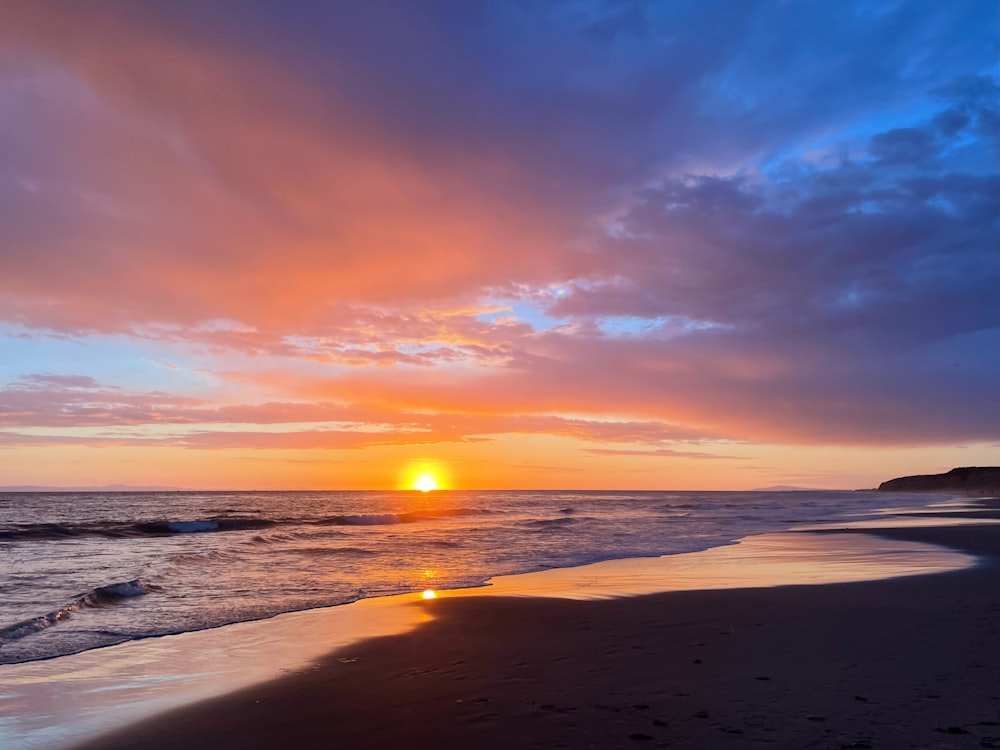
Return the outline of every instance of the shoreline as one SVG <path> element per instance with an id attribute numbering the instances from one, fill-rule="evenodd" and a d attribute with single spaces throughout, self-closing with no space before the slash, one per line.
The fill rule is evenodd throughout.
<path id="1" fill-rule="evenodd" d="M 992 560 L 962 571 L 842 584 L 675 592 L 609 600 L 576 601 L 509 597 L 459 597 L 415 605 L 434 608 L 434 619 L 403 635 L 371 639 L 331 654 L 313 669 L 174 711 L 84 744 L 80 748 L 273 747 L 284 743 L 306 748 L 338 745 L 348 747 L 622 747 L 647 746 L 740 748 L 761 742 L 778 748 L 989 747 L 1000 738 L 997 666 L 1000 662 L 1000 575 L 995 556 L 1000 527 L 986 525 L 891 530 L 889 537 L 943 543 Z"/>
<path id="2" fill-rule="evenodd" d="M 743 747 L 760 742 L 776 747 L 1000 747 L 1000 566 L 1000 525 L 977 524 L 794 532 L 820 537 L 834 533 L 874 535 L 882 539 L 940 545 L 980 557 L 980 564 L 957 571 L 860 582 L 671 592 L 613 599 L 567 600 L 504 596 L 454 596 L 411 605 L 434 615 L 404 634 L 372 638 L 336 650 L 309 669 L 165 713 L 77 746 L 81 748 L 270 747 L 288 742 L 299 747 L 373 747 L 391 744 L 406 747 L 635 747 Z"/>
<path id="3" fill-rule="evenodd" d="M 352 604 L 358 600 L 407 594 L 422 590 L 443 575 L 445 588 L 460 589 L 484 586 L 499 576 L 521 575 L 547 569 L 580 567 L 607 560 L 657 557 L 698 552 L 739 542 L 740 538 L 784 531 L 796 524 L 823 522 L 815 510 L 806 510 L 798 519 L 794 504 L 778 509 L 782 502 L 773 503 L 773 497 L 788 498 L 788 493 L 758 493 L 769 497 L 750 499 L 752 510 L 748 517 L 732 514 L 738 503 L 721 503 L 710 534 L 676 529 L 672 519 L 651 535 L 639 533 L 640 541 L 619 547 L 610 535 L 602 541 L 546 557 L 545 544 L 526 555 L 516 555 L 493 564 L 489 553 L 474 555 L 462 575 L 445 559 L 434 560 L 433 554 L 418 558 L 419 551 L 409 550 L 398 556 L 383 547 L 395 524 L 428 517 L 476 515 L 484 509 L 474 497 L 470 509 L 463 506 L 449 508 L 425 507 L 364 509 L 342 506 L 318 517 L 307 513 L 300 518 L 268 518 L 268 509 L 258 505 L 250 509 L 248 518 L 276 531 L 281 546 L 290 541 L 287 550 L 306 564 L 292 574 L 305 581 L 325 567 L 312 558 L 319 552 L 358 554 L 358 560 L 347 558 L 349 570 L 347 577 L 327 576 L 324 581 L 335 585 L 310 587 L 307 596 L 287 597 L 283 587 L 270 588 L 270 582 L 278 578 L 254 562 L 263 555 L 251 555 L 248 572 L 226 581 L 225 566 L 215 568 L 222 573 L 222 587 L 256 592 L 249 603 L 244 599 L 239 607 L 214 610 L 211 602 L 197 600 L 210 578 L 200 577 L 183 561 L 178 576 L 168 567 L 177 552 L 171 546 L 174 539 L 195 549 L 195 556 L 207 546 L 209 556 L 243 555 L 242 541 L 261 545 L 259 553 L 273 552 L 268 538 L 231 539 L 229 534 L 204 534 L 200 532 L 236 530 L 226 518 L 216 518 L 211 509 L 189 508 L 190 512 L 151 513 L 156 520 L 149 523 L 61 524 L 14 523 L 0 532 L 0 542 L 14 541 L 15 565 L 32 570 L 31 548 L 21 549 L 19 540 L 65 541 L 93 537 L 100 543 L 105 533 L 135 541 L 149 536 L 156 544 L 167 544 L 150 569 L 150 558 L 131 555 L 131 562 L 112 575 L 85 578 L 62 588 L 62 595 L 10 610 L 4 605 L 4 632 L 0 637 L 0 667 L 63 657 L 149 638 L 168 637 L 247 622 L 268 620 L 281 615 Z M 375 527 L 371 548 L 367 539 L 358 539 L 361 548 L 338 550 L 335 542 L 330 550 L 315 549 L 280 537 L 283 526 L 327 526 L 327 521 L 346 522 L 348 526 Z M 92 614 L 88 609 L 110 589 L 115 597 L 120 589 L 129 589 L 125 598 L 117 600 L 127 605 L 142 603 L 135 609 L 139 619 L 104 625 L 102 620 L 81 628 L 82 638 L 58 638 Z M 820 495 L 832 495 L 833 516 L 860 518 L 885 511 L 885 498 L 870 490 L 862 493 L 868 497 L 860 502 L 843 496 L 859 494 L 821 490 Z M 559 505 L 549 509 L 554 518 L 539 517 L 512 524 L 526 529 L 527 538 L 544 541 L 550 530 L 562 532 L 562 524 L 576 523 L 578 509 Z M 390 552 L 388 563 L 409 571 L 411 575 L 397 575 L 395 581 L 380 581 L 375 592 L 366 589 L 371 567 L 378 569 L 381 560 L 373 557 L 373 567 L 364 562 L 368 552 L 380 554 Z M 193 592 L 191 612 L 179 607 L 167 613 L 166 619 L 147 616 L 147 602 L 155 613 L 161 596 L 135 599 L 132 594 L 166 592 L 166 602 L 172 597 L 186 600 L 188 592 Z M 638 506 L 639 513 L 662 510 L 670 517 L 676 514 L 680 518 L 699 515 L 683 512 L 688 503 L 701 503 L 696 497 L 676 505 L 669 496 L 661 509 Z M 923 494 L 903 493 L 901 500 L 910 508 L 951 497 L 941 493 Z M 828 502 L 810 492 L 805 509 L 823 508 Z M 578 520 L 608 522 L 601 509 L 594 508 L 597 518 L 590 518 L 585 510 Z M 66 614 L 73 618 L 68 628 L 48 630 L 47 626 L 59 622 Z M 627 525 L 619 530 L 619 536 L 630 536 L 635 526 Z M 520 540 L 508 539 L 504 549 L 517 549 Z M 36 589 L 44 593 L 49 582 L 37 582 Z M 763 502 L 764 513 L 757 513 L 756 502 Z M 128 558 L 130 542 L 121 542 Z M 610 494 L 631 497 L 631 493 L 619 491 Z M 102 548 L 93 551 L 98 557 L 107 551 Z M 595 498 L 584 497 L 579 502 L 586 504 Z M 716 509 L 709 503 L 709 512 L 714 518 Z M 56 571 L 55 585 L 64 571 Z M 81 621 L 76 620 L 76 610 L 81 610 Z M 774 509 L 789 516 L 771 514 Z M 562 498 L 563 491 L 550 493 Z M 566 497 L 566 503 L 572 505 L 574 499 Z M 111 609 L 108 614 L 127 610 Z M 663 493 L 642 493 L 649 496 Z"/>
<path id="4" fill-rule="evenodd" d="M 922 569 L 961 568 L 971 560 L 926 544 L 940 545 L 949 542 L 932 528 L 854 529 L 852 524 L 834 524 L 821 527 L 745 537 L 735 544 L 690 553 L 653 558 L 630 558 L 493 579 L 490 586 L 441 592 L 440 599 L 425 603 L 412 594 L 363 600 L 352 605 L 304 611 L 202 631 L 136 641 L 45 662 L 29 662 L 0 669 L 24 677 L 0 698 L 0 735 L 17 748 L 86 746 L 101 747 L 125 724 L 135 729 L 164 716 L 182 715 L 255 690 L 267 690 L 281 683 L 344 668 L 355 657 L 346 653 L 379 641 L 418 636 L 465 603 L 479 599 L 535 603 L 544 609 L 555 595 L 575 599 L 564 604 L 647 602 L 655 611 L 659 596 L 715 595 L 795 587 L 749 588 L 792 582 L 804 589 L 825 589 L 842 584 L 821 583 L 825 580 L 859 580 L 879 577 L 878 566 L 895 565 L 895 575 L 907 570 L 908 577 L 885 581 L 912 580 Z M 979 501 L 976 523 L 986 523 L 983 513 L 1000 517 L 1000 501 Z M 979 528 L 993 540 L 989 552 L 1000 550 L 1000 527 L 939 527 L 947 529 Z M 956 524 L 960 519 L 948 518 L 950 507 L 941 507 L 940 524 Z M 225 746 L 246 746 L 246 737 L 233 736 Z M 35 711 L 34 722 L 19 715 L 19 703 L 24 712 Z M 897 522 L 912 526 L 919 519 L 898 517 Z M 520 631 L 519 616 L 511 620 L 512 630 Z M 131 740 L 147 746 L 149 737 Z M 52 712 L 38 712 L 39 703 Z M 191 738 L 176 740 L 190 746 Z M 716 590 L 689 591 L 710 586 Z"/>

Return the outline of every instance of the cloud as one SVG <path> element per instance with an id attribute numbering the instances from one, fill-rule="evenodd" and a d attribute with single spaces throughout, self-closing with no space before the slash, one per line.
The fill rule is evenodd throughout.
<path id="1" fill-rule="evenodd" d="M 416 445 L 446 442 L 482 442 L 504 434 L 551 435 L 587 442 L 660 444 L 677 440 L 710 440 L 711 435 L 659 421 L 593 420 L 538 414 L 474 413 L 442 409 L 420 412 L 373 402 L 337 403 L 326 401 L 275 402 L 215 405 L 193 398 L 172 397 L 160 392 L 134 392 L 104 385 L 84 376 L 49 376 L 31 375 L 0 389 L 0 433 L 8 444 L 154 445 L 160 444 L 194 448 L 353 449 L 379 445 Z M 154 434 L 145 428 L 158 428 Z"/>
<path id="2" fill-rule="evenodd" d="M 73 375 L 44 373 L 28 374 L 18 383 L 13 387 L 23 390 L 42 390 L 48 388 L 63 391 L 86 390 L 94 390 L 102 387 L 100 383 L 92 377 L 83 375 Z"/>
<path id="3" fill-rule="evenodd" d="M 826 124 L 820 109 L 854 116 L 877 95 L 901 102 L 927 88 L 930 73 L 946 77 L 953 66 L 946 58 L 930 68 L 933 46 L 915 58 L 910 35 L 963 23 L 972 10 L 915 14 L 899 10 L 857 24 L 853 7 L 773 10 L 754 3 L 731 3 L 727 10 L 662 8 L 621 10 L 601 3 L 576 10 L 516 3 L 484 4 L 476 11 L 396 3 L 391 14 L 366 5 L 334 10 L 306 3 L 294 14 L 246 3 L 237 15 L 199 3 L 173 3 L 170 11 L 104 1 L 76 11 L 15 2 L 5 7 L 3 44 L 20 64 L 8 69 L 2 94 L 9 124 L 1 136 L 15 157 L 5 163 L 5 316 L 62 331 L 126 331 L 143 322 L 194 324 L 220 318 L 241 321 L 275 337 L 323 319 L 333 299 L 382 304 L 465 296 L 487 286 L 588 276 L 595 271 L 584 248 L 601 217 L 638 186 L 666 171 L 690 168 L 724 151 L 729 165 Z M 800 41 L 794 65 L 776 57 L 772 34 Z M 836 65 L 820 66 L 816 43 L 827 47 Z M 857 53 L 860 42 L 880 49 L 878 58 Z M 923 41 L 942 47 L 949 41 L 943 34 Z M 505 42 L 516 28 L 517 55 Z M 904 59 L 913 71 L 901 77 Z"/>
<path id="4" fill-rule="evenodd" d="M 716 454 L 693 451 L 681 451 L 670 449 L 640 450 L 621 449 L 589 448 L 585 452 L 597 455 L 626 456 L 636 456 L 662 458 L 711 459 L 742 459 L 747 457 Z"/>
<path id="5" fill-rule="evenodd" d="M 176 439 L 191 447 L 355 447 L 379 441 L 479 440 L 501 434 L 544 434 L 597 443 L 634 443 L 668 456 L 673 442 L 722 440 L 888 445 L 997 439 L 998 212 L 995 3 L 492 3 L 217 4 L 179 1 L 166 6 L 103 1 L 72 9 L 12 1 L 0 9 L 0 215 L 0 318 L 27 336 L 112 340 L 175 372 L 210 369 L 240 393 L 104 385 L 90 375 L 34 374 L 0 390 L 0 424 L 6 429 L 207 425 Z M 350 423 L 351 430 L 300 429 L 280 435 L 257 425 Z M 250 425 L 241 438 L 222 424 Z"/>

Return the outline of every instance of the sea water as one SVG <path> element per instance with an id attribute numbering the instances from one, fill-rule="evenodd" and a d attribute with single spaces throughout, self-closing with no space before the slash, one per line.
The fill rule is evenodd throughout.
<path id="1" fill-rule="evenodd" d="M 870 492 L 527 492 L 178 492 L 154 493 L 0 493 L 0 664 L 50 658 L 135 639 L 196 630 L 390 594 L 480 585 L 493 576 L 581 565 L 601 560 L 683 553 L 729 544 L 746 535 L 781 530 L 803 523 L 848 523 L 872 515 L 887 504 L 887 495 Z M 891 503 L 923 505 L 929 497 L 892 495 Z"/>

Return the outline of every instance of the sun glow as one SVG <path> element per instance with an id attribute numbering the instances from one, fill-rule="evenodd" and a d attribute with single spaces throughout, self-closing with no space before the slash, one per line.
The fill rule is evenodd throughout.
<path id="1" fill-rule="evenodd" d="M 415 461 L 403 466 L 398 477 L 398 488 L 402 490 L 415 491 L 426 493 L 448 489 L 452 486 L 447 468 L 440 461 L 424 459 Z"/>
<path id="2" fill-rule="evenodd" d="M 413 488 L 422 492 L 429 492 L 438 489 L 438 484 L 437 480 L 433 475 L 426 473 L 422 473 L 416 477 L 413 484 Z"/>

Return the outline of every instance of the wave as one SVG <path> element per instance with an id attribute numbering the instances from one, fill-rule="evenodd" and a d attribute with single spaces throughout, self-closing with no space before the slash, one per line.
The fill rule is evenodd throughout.
<path id="1" fill-rule="evenodd" d="M 0 541 L 35 541 L 58 540 L 81 537 L 125 538 L 143 536 L 163 536 L 184 534 L 260 530 L 283 526 L 381 526 L 435 520 L 440 518 L 490 514 L 494 512 L 486 509 L 454 508 L 415 511 L 399 513 L 345 514 L 316 519 L 281 519 L 217 517 L 201 519 L 171 519 L 136 522 L 103 522 L 72 524 L 41 523 L 37 524 L 16 524 L 0 528 Z"/>
<path id="2" fill-rule="evenodd" d="M 197 567 L 209 563 L 233 563 L 239 560 L 240 556 L 235 551 L 213 550 L 197 553 L 184 553 L 175 555 L 169 558 L 169 564 L 177 566 L 186 567 L 193 566 Z"/>
<path id="3" fill-rule="evenodd" d="M 115 583 L 93 589 L 81 595 L 65 606 L 43 615 L 0 628 L 0 645 L 41 631 L 71 617 L 74 612 L 89 608 L 98 608 L 115 604 L 130 598 L 143 595 L 161 588 L 138 579 L 130 581 Z"/>
<path id="4" fill-rule="evenodd" d="M 303 547 L 294 549 L 295 554 L 315 556 L 353 556 L 362 557 L 375 556 L 379 554 L 377 551 L 369 549 L 357 547 Z"/>
<path id="5" fill-rule="evenodd" d="M 392 525 L 432 520 L 449 517 L 459 517 L 491 514 L 495 511 L 484 509 L 461 508 L 452 508 L 448 509 L 436 509 L 396 513 L 366 514 L 350 514 L 333 516 L 306 523 L 311 523 L 317 525 L 350 525 L 357 526 L 380 525 Z"/>
<path id="6" fill-rule="evenodd" d="M 557 528 L 561 528 L 576 524 L 580 521 L 590 519 L 578 518 L 565 517 L 532 520 L 524 522 L 520 525 L 539 530 Z"/>
<path id="7" fill-rule="evenodd" d="M 394 525 L 402 522 L 397 514 L 357 514 L 353 515 L 338 515 L 311 522 L 316 525 L 348 525 L 357 526 L 380 525 Z"/>
<path id="8" fill-rule="evenodd" d="M 86 524 L 17 524 L 0 528 L 0 541 L 34 540 L 39 541 L 68 539 L 82 537 L 124 538 L 142 536 L 162 536 L 179 534 L 262 529 L 274 526 L 276 522 L 265 519 L 252 519 L 212 518 L 188 520 L 166 520 L 130 523 L 110 522 Z"/>
<path id="9" fill-rule="evenodd" d="M 277 522 L 266 519 L 243 519 L 220 518 L 216 519 L 171 521 L 157 521 L 133 524 L 132 528 L 142 534 L 161 535 L 226 531 L 253 530 L 268 528 L 275 526 Z"/>
<path id="10" fill-rule="evenodd" d="M 257 534 L 242 543 L 252 546 L 294 543 L 302 541 L 313 541 L 321 539 L 329 539 L 350 536 L 349 532 L 341 531 L 327 527 L 322 527 L 318 529 L 295 531 L 276 531 L 266 534 Z"/>

